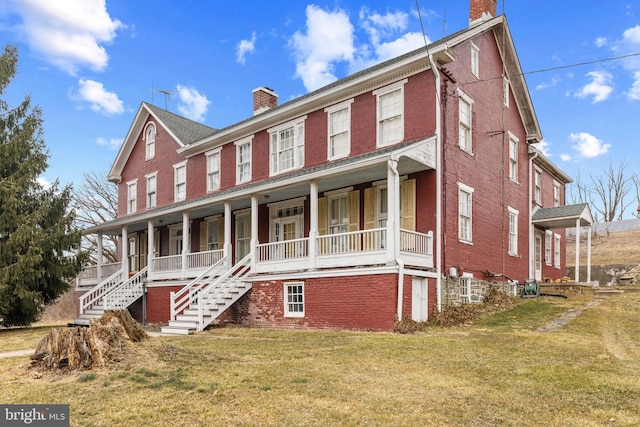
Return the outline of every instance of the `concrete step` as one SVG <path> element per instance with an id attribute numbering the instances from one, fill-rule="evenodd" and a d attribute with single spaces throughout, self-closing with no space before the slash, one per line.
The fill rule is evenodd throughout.
<path id="1" fill-rule="evenodd" d="M 162 327 L 161 328 L 161 333 L 163 334 L 176 335 L 189 335 L 191 332 L 191 330 L 187 328 L 184 328 L 172 326 L 164 326 Z"/>
<path id="2" fill-rule="evenodd" d="M 196 320 L 182 319 L 176 319 L 178 320 L 173 320 L 169 321 L 169 326 L 176 327 L 187 328 L 196 329 L 198 324 Z"/>

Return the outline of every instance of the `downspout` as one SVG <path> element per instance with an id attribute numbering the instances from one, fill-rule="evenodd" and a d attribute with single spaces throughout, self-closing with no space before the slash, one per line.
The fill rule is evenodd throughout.
<path id="1" fill-rule="evenodd" d="M 403 312 L 403 298 L 404 276 L 404 270 L 405 266 L 399 255 L 399 243 L 394 245 L 394 255 L 395 261 L 398 266 L 397 305 L 397 320 L 402 322 Z M 388 183 L 388 185 L 394 185 L 394 187 L 398 187 L 393 189 L 394 193 L 393 201 L 394 205 L 393 212 L 394 210 L 394 215 L 398 216 L 399 210 L 399 194 L 398 194 L 400 178 L 396 163 L 395 161 L 388 161 L 388 167 L 394 176 L 393 183 Z M 400 242 L 400 228 L 399 221 L 394 220 L 394 232 L 396 241 Z"/>
<path id="2" fill-rule="evenodd" d="M 532 218 L 533 214 L 531 204 L 532 199 L 533 195 L 533 186 L 532 182 L 533 176 L 533 162 L 538 156 L 538 151 L 534 149 L 535 150 L 532 156 L 529 156 L 529 169 L 528 192 L 528 211 L 529 239 L 529 278 L 535 278 L 535 250 L 534 231 L 534 227 L 532 223 Z"/>
<path id="3" fill-rule="evenodd" d="M 435 252 L 436 258 L 435 262 L 436 268 L 436 289 L 437 311 L 440 312 L 442 308 L 441 303 L 442 299 L 441 295 L 442 269 L 442 198 L 442 174 L 441 167 L 442 163 L 441 154 L 441 118 L 442 114 L 441 107 L 441 80 L 439 71 L 431 54 L 429 54 L 429 63 L 435 78 L 436 100 L 436 127 L 435 131 L 436 141 L 436 151 L 435 155 L 436 159 L 436 213 Z"/>

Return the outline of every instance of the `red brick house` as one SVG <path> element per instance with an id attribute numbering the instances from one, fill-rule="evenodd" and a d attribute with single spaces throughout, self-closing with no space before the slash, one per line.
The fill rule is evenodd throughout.
<path id="1" fill-rule="evenodd" d="M 553 209 L 565 206 L 565 185 L 572 180 L 534 148 L 542 136 L 504 15 L 496 17 L 496 0 L 471 0 L 470 27 L 441 40 L 357 73 L 294 100 L 278 105 L 276 92 L 266 87 L 254 90 L 254 116 L 222 129 L 214 129 L 142 102 L 108 176 L 118 187 L 118 218 L 89 229 L 85 233 L 120 235 L 122 263 L 89 267 L 78 284 L 91 287 L 81 297 L 79 322 L 104 308 L 127 308 L 148 322 L 170 323 L 165 332 L 186 333 L 214 323 L 230 322 L 269 327 L 306 327 L 391 330 L 397 317 L 424 320 L 441 307 L 442 278 L 454 278 L 462 283 L 469 278 L 514 283 L 529 277 L 560 277 L 565 276 L 564 213 Z M 576 220 L 589 223 L 588 207 L 582 206 Z M 534 211 L 545 213 L 534 223 Z M 575 211 L 569 215 L 575 227 Z"/>

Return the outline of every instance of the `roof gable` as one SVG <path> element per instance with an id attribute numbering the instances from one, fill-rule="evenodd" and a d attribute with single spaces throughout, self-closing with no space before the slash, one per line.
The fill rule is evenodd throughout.
<path id="1" fill-rule="evenodd" d="M 178 145 L 179 149 L 195 142 L 207 138 L 218 131 L 210 127 L 175 114 L 148 103 L 142 102 L 138 110 L 131 126 L 124 140 L 108 175 L 108 180 L 114 182 L 119 182 L 122 172 L 145 125 L 149 116 L 152 116 L 157 125 L 162 127 L 175 141 Z"/>

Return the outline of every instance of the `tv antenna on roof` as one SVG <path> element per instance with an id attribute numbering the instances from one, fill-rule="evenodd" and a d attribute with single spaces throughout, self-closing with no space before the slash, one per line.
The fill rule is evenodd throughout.
<path id="1" fill-rule="evenodd" d="M 171 94 L 172 92 L 168 90 L 158 90 L 154 89 L 154 84 L 152 80 L 152 88 L 150 91 L 152 96 L 151 103 L 154 104 L 154 93 L 160 93 L 164 95 L 165 103 L 165 110 L 168 110 L 168 101 L 170 100 Z"/>

